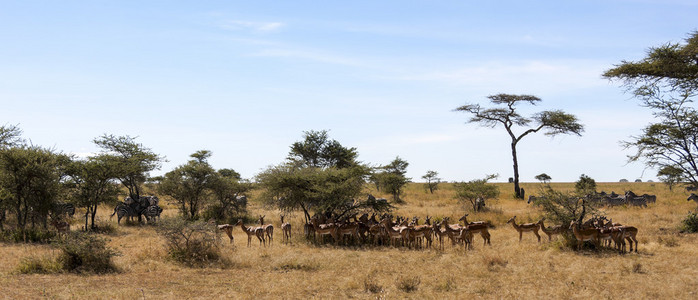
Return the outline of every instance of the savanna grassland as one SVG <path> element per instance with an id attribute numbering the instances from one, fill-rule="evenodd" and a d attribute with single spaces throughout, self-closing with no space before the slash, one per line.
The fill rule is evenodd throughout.
<path id="1" fill-rule="evenodd" d="M 525 299 L 548 298 L 646 298 L 695 299 L 698 295 L 698 235 L 679 233 L 678 226 L 689 210 L 695 209 L 696 203 L 686 201 L 687 195 L 680 187 L 671 192 L 662 183 L 598 183 L 597 190 L 622 192 L 626 190 L 657 195 L 657 202 L 648 208 L 620 207 L 603 210 L 613 221 L 636 226 L 639 230 L 639 253 L 620 255 L 611 250 L 574 252 L 563 247 L 560 241 L 549 242 L 544 234 L 542 243 L 537 243 L 534 234 L 525 234 L 522 242 L 518 242 L 518 234 L 506 221 L 515 214 L 519 223 L 538 220 L 542 213 L 524 201 L 513 200 L 513 185 L 500 183 L 501 197 L 487 204 L 491 211 L 477 214 L 470 212 L 470 220 L 490 220 L 494 225 L 491 246 L 483 246 L 480 236 L 474 236 L 474 250 L 468 251 L 446 244 L 444 251 L 381 247 L 337 247 L 329 245 L 314 246 L 302 238 L 302 214 L 292 215 L 293 237 L 290 244 L 283 244 L 278 212 L 260 207 L 252 198 L 249 210 L 252 215 L 264 214 L 276 227 L 274 244 L 265 248 L 253 241 L 253 247 L 247 247 L 247 237 L 237 226 L 233 232 L 236 241 L 230 246 L 227 236 L 222 239 L 223 256 L 229 260 L 227 267 L 189 268 L 168 260 L 163 240 L 156 234 L 153 226 L 120 226 L 115 233 L 108 235 L 110 245 L 122 254 L 114 259 L 119 272 L 105 275 L 43 274 L 22 275 L 15 270 L 24 257 L 50 257 L 58 252 L 48 245 L 0 244 L 0 288 L 2 297 L 14 299 L 41 298 L 87 298 L 110 299 L 161 298 L 330 298 L 494 298 Z M 432 195 L 424 192 L 421 184 L 413 183 L 407 189 L 405 197 L 407 204 L 398 207 L 394 214 L 408 216 L 460 217 L 465 211 L 463 204 L 453 199 L 453 191 L 446 185 Z M 535 194 L 539 183 L 522 184 L 529 194 Z M 572 183 L 553 183 L 555 189 L 573 189 Z M 104 221 L 109 221 L 110 208 L 104 207 L 99 216 Z M 176 207 L 166 205 L 165 216 L 176 216 Z M 77 219 L 72 230 L 80 226 Z"/>

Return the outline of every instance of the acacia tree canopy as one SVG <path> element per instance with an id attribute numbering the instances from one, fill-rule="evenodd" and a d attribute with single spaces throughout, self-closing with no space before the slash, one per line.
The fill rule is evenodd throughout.
<path id="1" fill-rule="evenodd" d="M 623 143 L 627 149 L 634 149 L 635 153 L 629 156 L 629 161 L 643 161 L 647 166 L 659 169 L 671 168 L 682 171 L 682 177 L 694 186 L 698 186 L 698 163 L 695 158 L 698 153 L 698 113 L 692 103 L 698 91 L 698 30 L 689 35 L 684 44 L 670 43 L 649 49 L 645 58 L 636 62 L 623 61 L 603 74 L 605 78 L 620 80 L 625 88 L 630 91 L 641 101 L 641 105 L 650 108 L 657 121 L 645 127 L 640 135 L 632 137 Z"/>
<path id="2" fill-rule="evenodd" d="M 580 136 L 584 129 L 583 125 L 578 121 L 577 117 L 560 110 L 554 110 L 538 112 L 529 117 L 523 116 L 517 112 L 516 107 L 521 103 L 534 105 L 542 99 L 532 95 L 520 95 L 499 94 L 487 96 L 494 105 L 504 105 L 504 107 L 483 108 L 478 104 L 467 104 L 454 109 L 457 111 L 469 113 L 471 116 L 467 123 L 478 123 L 484 127 L 492 127 L 503 126 L 511 138 L 511 145 L 514 173 L 514 189 L 517 197 L 522 198 L 519 183 L 519 167 L 516 146 L 527 135 L 538 132 L 542 130 L 546 135 L 553 136 L 560 134 L 574 134 Z M 522 127 L 523 132 L 519 134 L 514 132 L 518 127 Z"/>

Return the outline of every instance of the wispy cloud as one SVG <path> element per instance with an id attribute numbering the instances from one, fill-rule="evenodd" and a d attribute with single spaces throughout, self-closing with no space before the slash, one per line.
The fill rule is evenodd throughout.
<path id="1" fill-rule="evenodd" d="M 280 22 L 255 22 L 251 21 L 231 20 L 221 21 L 219 26 L 224 29 L 236 31 L 241 30 L 250 30 L 258 32 L 270 32 L 277 31 L 286 25 Z"/>
<path id="2" fill-rule="evenodd" d="M 396 79 L 411 81 L 432 81 L 461 86 L 476 90 L 493 91 L 491 90 L 517 91 L 534 89 L 538 92 L 554 91 L 560 89 L 596 87 L 607 85 L 605 81 L 601 80 L 599 75 L 608 64 L 604 63 L 584 61 L 523 61 L 519 62 L 485 62 L 462 67 L 443 70 L 409 72 L 415 75 L 400 76 Z"/>
<path id="3" fill-rule="evenodd" d="M 294 58 L 315 61 L 325 63 L 342 65 L 353 66 L 365 66 L 364 64 L 357 60 L 344 56 L 327 53 L 321 51 L 306 49 L 276 48 L 278 49 L 264 49 L 252 54 L 252 56 L 267 57 L 277 57 Z"/>

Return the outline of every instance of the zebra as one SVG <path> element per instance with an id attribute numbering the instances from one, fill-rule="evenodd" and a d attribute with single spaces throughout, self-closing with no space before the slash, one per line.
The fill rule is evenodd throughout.
<path id="1" fill-rule="evenodd" d="M 159 205 L 155 204 L 156 205 L 151 205 L 146 208 L 143 212 L 142 214 L 145 216 L 147 221 L 149 222 L 153 221 L 154 223 L 159 217 L 163 210 Z"/>
<path id="2" fill-rule="evenodd" d="M 114 216 L 116 214 L 118 218 L 118 219 L 117 223 L 120 224 L 120 220 L 124 217 L 129 217 L 127 218 L 132 219 L 132 217 L 139 216 L 141 215 L 141 213 L 136 211 L 132 206 L 127 205 L 124 203 L 119 203 L 114 209 L 114 211 L 110 218 Z"/>
<path id="3" fill-rule="evenodd" d="M 54 211 L 59 215 L 66 215 L 72 217 L 75 213 L 75 206 L 71 203 L 57 202 L 54 207 Z"/>

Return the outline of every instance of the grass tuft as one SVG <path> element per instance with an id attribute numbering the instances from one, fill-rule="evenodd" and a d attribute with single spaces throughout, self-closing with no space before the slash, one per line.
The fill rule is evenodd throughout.
<path id="1" fill-rule="evenodd" d="M 400 290 L 407 293 L 410 293 L 418 290 L 420 283 L 421 285 L 421 280 L 419 276 L 411 276 L 409 277 L 402 277 L 398 279 L 396 283 L 396 287 Z"/>

